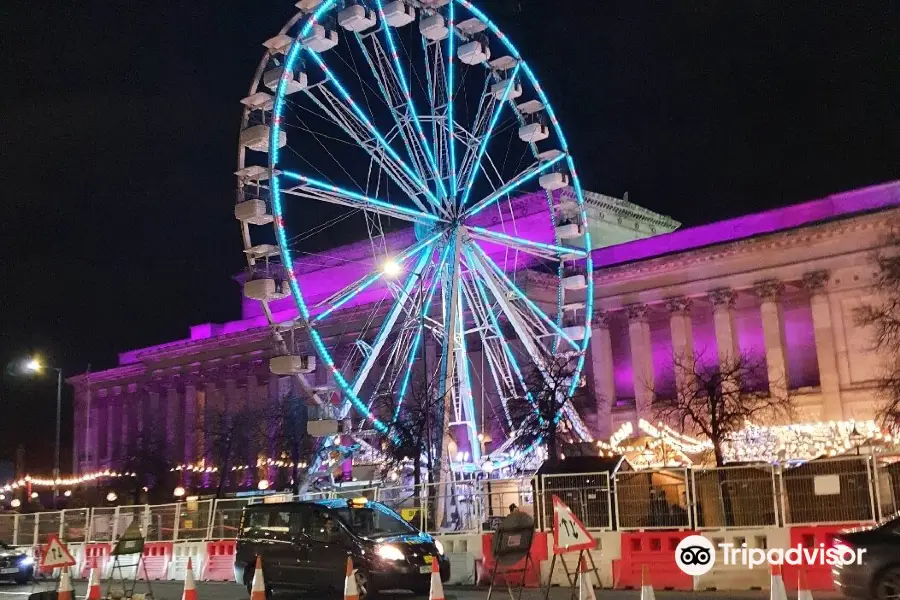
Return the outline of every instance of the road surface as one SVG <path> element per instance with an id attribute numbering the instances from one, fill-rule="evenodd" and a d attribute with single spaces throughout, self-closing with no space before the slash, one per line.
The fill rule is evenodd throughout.
<path id="1" fill-rule="evenodd" d="M 769 598 L 768 590 L 755 592 L 729 592 L 707 593 L 671 592 L 657 591 L 656 595 L 659 600 L 764 600 Z M 248 596 L 245 587 L 230 583 L 197 583 L 199 600 L 247 600 Z M 46 583 L 22 586 L 10 584 L 0 584 L 0 600 L 25 600 L 29 594 L 45 589 L 55 589 L 55 584 Z M 154 600 L 180 600 L 182 595 L 183 582 L 152 582 Z M 485 600 L 487 593 L 486 589 L 456 588 L 449 586 L 445 589 L 447 600 Z M 598 590 L 597 595 L 599 600 L 639 600 L 640 591 Z M 297 600 L 321 600 L 321 594 L 288 594 L 276 594 L 275 600 L 297 598 Z M 397 593 L 384 595 L 385 600 L 423 600 L 423 598 L 406 594 Z M 568 591 L 555 587 L 551 592 L 550 600 L 569 600 Z M 86 582 L 79 581 L 74 584 L 77 599 L 84 599 L 86 592 Z M 539 600 L 542 596 L 538 590 L 525 590 L 521 600 Z M 494 589 L 492 600 L 506 600 L 509 598 L 504 587 Z M 815 592 L 814 597 L 818 600 L 836 600 L 840 597 L 833 593 Z M 145 593 L 148 585 L 140 581 L 135 589 L 136 593 Z M 106 593 L 105 581 L 101 592 Z M 795 594 L 789 593 L 789 597 L 794 598 Z"/>

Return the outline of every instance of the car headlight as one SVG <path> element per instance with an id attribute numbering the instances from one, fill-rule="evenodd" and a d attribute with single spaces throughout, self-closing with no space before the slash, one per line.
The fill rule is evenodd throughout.
<path id="1" fill-rule="evenodd" d="M 29 566 L 33 564 L 34 562 L 34 558 L 30 556 L 26 555 L 20 557 L 18 565 L 20 566 Z"/>
<path id="2" fill-rule="evenodd" d="M 435 546 L 437 550 L 440 555 L 444 555 L 445 551 L 443 545 L 439 540 L 435 539 L 434 542 Z"/>
<path id="3" fill-rule="evenodd" d="M 404 560 L 406 557 L 400 549 L 391 545 L 382 545 L 377 548 L 377 553 L 380 558 L 387 560 Z"/>

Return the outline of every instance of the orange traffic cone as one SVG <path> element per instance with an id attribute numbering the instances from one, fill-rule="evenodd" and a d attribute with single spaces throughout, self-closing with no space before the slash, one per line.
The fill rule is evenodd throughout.
<path id="1" fill-rule="evenodd" d="M 649 578 L 648 568 L 645 564 L 642 568 L 642 580 L 640 600 L 655 600 L 655 593 Z"/>
<path id="2" fill-rule="evenodd" d="M 593 584 L 586 564 L 586 560 L 582 557 L 580 562 L 579 591 L 579 600 L 596 600 Z"/>
<path id="3" fill-rule="evenodd" d="M 198 600 L 198 598 L 193 570 L 192 558 L 189 556 L 186 568 L 182 600 Z M 261 566 L 260 569 L 260 578 L 262 578 L 261 571 Z"/>
<path id="4" fill-rule="evenodd" d="M 807 574 L 805 568 L 801 567 L 798 576 L 798 594 L 797 596 L 798 600 L 813 600 L 812 594 L 807 582 Z"/>
<path id="5" fill-rule="evenodd" d="M 101 598 L 99 575 L 98 569 L 95 566 L 91 568 L 89 576 L 89 582 L 86 600 L 100 600 Z"/>
<path id="6" fill-rule="evenodd" d="M 61 572 L 57 596 L 58 600 L 74 600 L 74 593 L 70 578 L 69 572 L 68 568 L 63 568 Z"/>
<path id="7" fill-rule="evenodd" d="M 355 575 L 355 571 L 353 568 L 352 559 L 348 557 L 347 561 L 346 570 L 344 596 L 344 600 L 359 600 L 359 593 Z"/>
<path id="8" fill-rule="evenodd" d="M 250 600 L 266 600 L 266 589 L 263 572 L 261 556 L 258 555 L 257 557 L 251 589 Z"/>
<path id="9" fill-rule="evenodd" d="M 432 566 L 431 587 L 429 596 L 429 600 L 445 600 L 444 590 L 442 585 L 439 561 L 437 556 L 433 556 L 431 566 Z"/>
<path id="10" fill-rule="evenodd" d="M 781 565 L 779 564 L 771 564 L 771 571 L 770 600 L 787 600 L 787 596 L 782 574 Z"/>

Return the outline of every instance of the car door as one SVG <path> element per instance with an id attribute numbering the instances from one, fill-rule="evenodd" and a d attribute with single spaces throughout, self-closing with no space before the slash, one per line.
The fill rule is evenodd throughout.
<path id="1" fill-rule="evenodd" d="M 310 550 L 310 543 L 306 533 L 310 520 L 309 507 L 305 505 L 295 505 L 290 507 L 288 517 L 289 540 L 282 559 L 282 575 L 287 585 L 305 588 L 314 587 L 315 583 L 309 572 Z"/>
<path id="2" fill-rule="evenodd" d="M 245 535 L 246 551 L 249 555 L 246 561 L 252 573 L 254 556 L 261 556 L 265 581 L 270 585 L 277 585 L 282 581 L 281 562 L 281 556 L 284 551 L 283 543 L 277 533 L 276 514 L 274 510 L 269 507 L 254 507 L 246 513 Z"/>
<path id="3" fill-rule="evenodd" d="M 318 587 L 328 587 L 341 589 L 345 575 L 345 567 L 348 554 L 349 535 L 343 527 L 334 513 L 322 507 L 311 506 L 310 524 L 306 532 L 309 543 L 309 559 L 307 563 L 310 576 Z"/>

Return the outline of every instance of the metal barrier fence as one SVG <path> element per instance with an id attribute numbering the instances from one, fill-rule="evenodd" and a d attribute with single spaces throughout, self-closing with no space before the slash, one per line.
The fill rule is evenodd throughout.
<path id="1" fill-rule="evenodd" d="M 776 483 L 776 472 L 772 465 L 764 465 L 695 469 L 691 470 L 694 527 L 698 529 L 747 528 L 771 526 L 778 526 L 778 495 Z"/>
<path id="2" fill-rule="evenodd" d="M 664 468 L 615 473 L 616 522 L 618 530 L 653 529 L 686 529 L 691 527 L 690 492 L 687 468 Z"/>
<path id="3" fill-rule="evenodd" d="M 553 496 L 557 497 L 574 511 L 587 529 L 611 530 L 613 526 L 612 490 L 609 481 L 609 473 L 580 473 L 578 474 L 552 474 L 542 476 L 540 482 L 540 526 L 547 529 L 552 529 L 553 517 Z"/>
<path id="4" fill-rule="evenodd" d="M 492 529 L 498 519 L 505 517 L 512 503 L 533 514 L 539 529 L 552 529 L 552 496 L 557 496 L 574 510 L 590 530 L 676 529 L 740 529 L 784 525 L 849 524 L 873 522 L 900 511 L 900 455 L 862 455 L 812 461 L 795 466 L 747 465 L 712 468 L 669 468 L 611 473 L 550 474 L 530 479 L 453 481 L 438 485 L 375 487 L 306 494 L 296 499 L 308 499 L 364 496 L 387 504 L 415 526 L 431 533 L 475 533 Z M 191 541 L 233 539 L 238 533 L 243 510 L 254 498 L 184 501 L 170 504 L 87 508 L 25 514 L 0 513 L 0 540 L 14 546 L 33 546 L 45 543 L 53 534 L 70 543 L 115 541 L 135 519 L 149 541 Z"/>
<path id="5" fill-rule="evenodd" d="M 798 525 L 856 523 L 869 522 L 877 520 L 871 456 L 850 456 L 826 460 L 811 461 L 798 466 L 783 468 L 781 475 L 781 512 L 784 525 Z"/>

